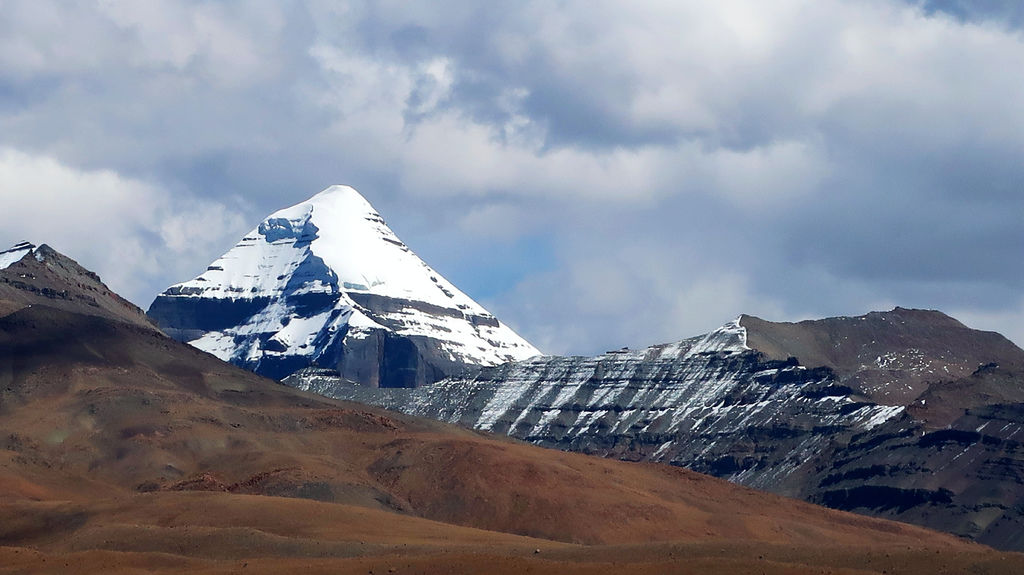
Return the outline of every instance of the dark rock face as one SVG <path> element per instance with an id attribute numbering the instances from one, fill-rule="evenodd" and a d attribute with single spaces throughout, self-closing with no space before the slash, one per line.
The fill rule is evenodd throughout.
<path id="1" fill-rule="evenodd" d="M 327 365 L 337 365 L 339 376 L 345 380 L 374 388 L 412 388 L 433 383 L 449 375 L 461 373 L 466 367 L 445 360 L 429 339 L 399 336 L 384 330 L 377 330 L 368 337 L 361 339 L 348 339 L 345 346 L 336 346 L 337 361 L 328 360 Z M 294 373 L 295 368 L 286 374 Z"/>
<path id="2" fill-rule="evenodd" d="M 167 335 L 179 341 L 186 342 L 200 337 L 208 332 L 222 329 L 239 324 L 270 304 L 270 298 L 259 298 L 228 300 L 213 300 L 197 298 L 177 298 L 172 294 L 162 294 L 154 300 L 147 313 Z"/>
<path id="3" fill-rule="evenodd" d="M 466 369 L 465 364 L 453 360 L 431 338 L 399 335 L 389 329 L 372 329 L 358 337 L 347 337 L 347 325 L 338 330 L 322 332 L 300 353 L 296 353 L 274 337 L 277 331 L 257 332 L 234 338 L 230 345 L 240 348 L 258 348 L 266 352 L 254 357 L 236 357 L 231 362 L 272 379 L 281 379 L 311 364 L 335 366 L 343 379 L 372 387 L 414 387 L 430 384 L 446 377 L 462 374 Z M 153 302 L 148 313 L 168 335 L 180 341 L 192 341 L 210 332 L 225 330 L 246 322 L 273 303 L 270 298 L 215 300 L 200 298 L 180 298 L 163 294 Z M 281 300 L 285 306 L 301 317 L 326 316 L 326 323 L 336 323 L 346 311 L 337 307 L 341 293 L 290 295 Z M 380 296 L 366 299 L 360 310 L 367 316 L 395 325 L 370 305 L 375 304 L 386 309 L 412 308 L 412 302 L 394 301 Z"/>
<path id="4" fill-rule="evenodd" d="M 925 505 L 947 505 L 952 503 L 952 492 L 947 489 L 930 490 L 922 489 L 904 489 L 888 486 L 860 485 L 850 488 L 825 491 L 815 498 L 820 504 L 837 509 L 853 511 L 861 509 L 877 512 L 893 511 L 898 514 Z"/>
<path id="5" fill-rule="evenodd" d="M 974 331 L 940 313 L 899 309 L 855 318 L 837 318 L 802 324 L 775 324 L 745 317 L 704 337 L 638 351 L 620 351 L 593 358 L 544 357 L 479 370 L 470 377 L 444 380 L 418 389 L 371 390 L 346 384 L 334 373 L 318 370 L 299 372 L 283 383 L 327 395 L 369 403 L 520 438 L 546 446 L 624 459 L 668 462 L 751 486 L 837 508 L 938 528 L 1005 549 L 1024 549 L 1024 378 L 1017 367 L 1024 352 L 997 334 Z M 880 380 L 881 373 L 899 393 L 867 385 Z M 754 348 L 762 341 L 770 353 Z"/>

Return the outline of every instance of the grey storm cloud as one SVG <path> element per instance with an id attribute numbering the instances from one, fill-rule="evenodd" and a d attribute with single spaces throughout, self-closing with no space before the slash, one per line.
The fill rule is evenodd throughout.
<path id="1" fill-rule="evenodd" d="M 0 220 L 7 241 L 49 242 L 98 271 L 112 286 L 143 307 L 165 286 L 194 276 L 268 212 L 304 199 L 332 183 L 358 187 L 420 256 L 547 352 L 585 353 L 678 339 L 713 328 L 744 312 L 779 320 L 866 312 L 895 305 L 940 308 L 966 322 L 1024 342 L 1024 192 L 1024 100 L 1022 10 L 1016 2 L 882 1 L 564 2 L 224 2 L 104 1 L 85 3 L 6 1 L 0 21 Z"/>

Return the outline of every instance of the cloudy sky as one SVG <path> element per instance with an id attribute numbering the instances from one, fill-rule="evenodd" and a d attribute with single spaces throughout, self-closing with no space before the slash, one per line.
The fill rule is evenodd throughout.
<path id="1" fill-rule="evenodd" d="M 48 243 L 100 273 L 108 284 L 144 308 L 167 285 L 192 278 L 273 210 L 301 201 L 333 183 L 357 187 L 422 258 L 548 353 L 586 353 L 673 340 L 703 332 L 746 312 L 776 321 L 861 313 L 898 306 L 942 309 L 973 327 L 995 330 L 1024 345 L 1024 12 L 1017 1 L 661 1 L 208 2 L 0 0 L 0 245 L 24 239 Z"/>

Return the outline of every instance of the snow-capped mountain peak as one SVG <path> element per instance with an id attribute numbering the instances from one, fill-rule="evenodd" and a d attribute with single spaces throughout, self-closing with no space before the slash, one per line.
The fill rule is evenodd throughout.
<path id="1" fill-rule="evenodd" d="M 171 287 L 158 297 L 149 312 L 171 335 L 228 360 L 273 377 L 282 377 L 313 362 L 326 366 L 337 366 L 348 378 L 376 385 L 414 385 L 432 381 L 465 365 L 492 365 L 536 355 L 538 351 L 417 257 L 395 234 L 363 196 L 349 186 L 331 186 L 308 200 L 271 214 L 197 278 Z M 383 347 L 404 349 L 383 360 Z"/>

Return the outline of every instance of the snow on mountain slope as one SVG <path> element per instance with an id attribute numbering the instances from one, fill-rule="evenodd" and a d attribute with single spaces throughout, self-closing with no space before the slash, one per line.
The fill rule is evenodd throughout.
<path id="1" fill-rule="evenodd" d="M 902 416 L 905 408 L 875 405 L 853 396 L 849 390 L 836 385 L 834 373 L 829 368 L 809 369 L 794 360 L 769 360 L 747 346 L 747 331 L 737 319 L 703 336 L 637 350 L 615 350 L 596 357 L 540 357 L 483 369 L 471 377 L 448 379 L 416 389 L 375 390 L 347 384 L 329 369 L 304 369 L 283 380 L 286 385 L 332 397 L 363 402 L 478 429 L 506 434 L 545 446 L 609 456 L 674 463 L 756 487 L 774 489 L 787 494 L 796 493 L 805 462 L 841 438 L 870 431 Z"/>
<path id="2" fill-rule="evenodd" d="M 457 372 L 466 365 L 494 365 L 539 354 L 536 349 L 419 259 L 387 226 L 382 218 L 355 189 L 345 186 L 332 186 L 306 201 L 272 214 L 197 278 L 168 288 L 154 302 L 149 312 L 170 335 L 227 360 L 277 379 L 310 364 L 337 367 L 349 379 L 375 386 L 418 386 Z"/>

